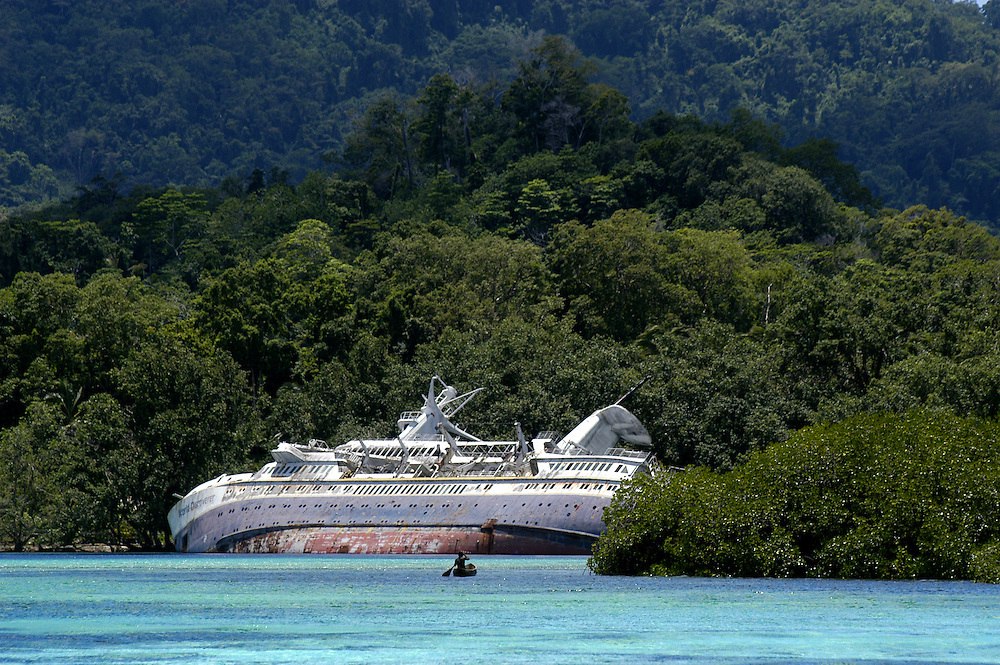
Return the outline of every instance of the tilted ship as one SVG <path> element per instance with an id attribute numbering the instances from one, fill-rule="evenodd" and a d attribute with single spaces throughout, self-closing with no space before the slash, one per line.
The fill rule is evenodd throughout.
<path id="1" fill-rule="evenodd" d="M 176 549 L 183 552 L 431 554 L 461 551 L 484 554 L 587 554 L 604 528 L 603 512 L 622 482 L 638 473 L 652 473 L 655 464 L 646 428 L 619 402 L 595 411 L 565 436 L 545 431 L 528 441 L 516 423 L 516 441 L 483 441 L 451 423 L 453 418 L 482 388 L 463 394 L 434 376 L 420 410 L 402 413 L 398 421 L 399 435 L 389 439 L 356 439 L 332 448 L 315 439 L 304 445 L 282 442 L 271 452 L 274 460 L 255 472 L 220 476 L 195 487 L 170 510 L 168 519 Z"/>

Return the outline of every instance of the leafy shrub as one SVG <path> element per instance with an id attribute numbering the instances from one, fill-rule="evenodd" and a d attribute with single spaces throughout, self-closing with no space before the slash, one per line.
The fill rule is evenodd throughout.
<path id="1" fill-rule="evenodd" d="M 608 529 L 595 548 L 590 567 L 600 574 L 666 574 L 907 579 L 920 578 L 1000 580 L 1000 430 L 997 423 L 915 410 L 906 414 L 866 414 L 832 425 L 813 426 L 796 432 L 788 440 L 757 453 L 732 471 L 721 475 L 700 468 L 636 480 L 623 488 L 605 515 Z"/>

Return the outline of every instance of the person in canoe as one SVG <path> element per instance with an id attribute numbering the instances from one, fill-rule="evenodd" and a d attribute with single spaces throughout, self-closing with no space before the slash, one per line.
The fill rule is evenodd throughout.
<path id="1" fill-rule="evenodd" d="M 467 563 L 469 560 L 465 553 L 460 551 L 457 556 L 453 565 L 442 576 L 450 576 L 453 570 L 456 577 L 465 577 L 474 576 L 477 572 L 475 564 Z"/>
<path id="2" fill-rule="evenodd" d="M 457 556 L 455 560 L 454 568 L 458 571 L 464 572 L 466 569 L 466 563 L 469 559 L 465 553 L 460 551 Z"/>

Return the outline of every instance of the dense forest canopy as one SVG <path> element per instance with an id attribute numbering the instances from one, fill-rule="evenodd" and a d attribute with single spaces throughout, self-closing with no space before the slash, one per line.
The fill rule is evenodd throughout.
<path id="1" fill-rule="evenodd" d="M 435 373 L 464 388 L 486 387 L 465 425 L 485 436 L 510 436 L 517 420 L 529 431 L 567 428 L 649 376 L 627 405 L 649 428 L 661 463 L 700 468 L 622 493 L 594 564 L 602 572 L 685 572 L 735 574 L 929 575 L 995 578 L 999 536 L 995 455 L 1000 399 L 1000 240 L 950 211 L 930 208 L 879 209 L 854 168 L 838 160 L 832 143 L 817 138 L 784 147 L 774 127 L 741 112 L 723 124 L 659 112 L 636 124 L 624 94 L 597 80 L 589 62 L 566 40 L 546 37 L 518 63 L 509 85 L 485 87 L 438 73 L 410 98 L 391 93 L 375 99 L 346 137 L 339 171 L 313 171 L 294 183 L 278 168 L 227 181 L 216 188 L 124 187 L 115 179 L 99 179 L 61 202 L 10 213 L 0 224 L 0 546 L 23 548 L 97 541 L 168 546 L 165 517 L 174 496 L 222 472 L 255 469 L 265 460 L 274 435 L 293 441 L 385 434 Z M 936 482 L 913 482 L 904 499 L 973 512 L 960 525 L 935 525 L 930 507 L 920 520 L 873 521 L 868 511 L 890 487 L 842 487 L 841 526 L 817 534 L 777 520 L 822 507 L 833 489 L 810 493 L 811 480 L 862 482 L 881 464 L 920 476 L 904 461 L 927 431 L 920 458 L 933 470 L 944 452 L 956 494 L 938 495 Z M 753 537 L 766 553 L 750 560 L 700 546 L 684 525 L 699 524 L 708 505 L 725 525 L 754 526 L 716 533 L 723 550 Z M 757 515 L 738 512 L 747 487 L 773 487 Z M 881 542 L 876 562 L 852 560 L 864 542 Z M 888 439 L 866 435 L 867 419 L 899 433 Z M 961 535 L 961 552 L 935 550 L 951 533 Z M 797 473 L 806 462 L 834 476 Z M 979 450 L 950 459 L 972 440 Z M 958 432 L 939 447 L 942 428 Z M 637 494 L 651 505 L 629 509 Z M 799 480 L 784 491 L 783 472 Z"/>
<path id="2" fill-rule="evenodd" d="M 886 204 L 901 209 L 917 204 L 944 208 L 995 227 L 1000 221 L 1000 116 L 1000 5 L 928 0 L 837 0 L 829 2 L 754 0 L 475 1 L 385 0 L 200 0 L 180 3 L 161 0 L 8 0 L 0 8 L 0 207 L 65 197 L 97 178 L 132 185 L 220 186 L 228 177 L 275 169 L 295 184 L 325 162 L 338 163 L 356 120 L 393 90 L 405 99 L 423 89 L 434 75 L 447 71 L 454 81 L 502 94 L 518 75 L 518 66 L 546 35 L 562 35 L 588 58 L 596 80 L 609 85 L 629 102 L 632 120 L 641 121 L 661 111 L 727 123 L 738 108 L 781 129 L 777 137 L 787 147 L 822 138 L 834 141 L 834 154 L 859 168 L 862 183 Z M 579 143 L 581 137 L 556 130 L 535 139 Z M 593 100 L 609 109 L 622 98 Z"/>

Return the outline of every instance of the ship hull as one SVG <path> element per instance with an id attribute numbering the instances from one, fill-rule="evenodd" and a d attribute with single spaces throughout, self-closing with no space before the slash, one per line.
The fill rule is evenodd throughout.
<path id="1" fill-rule="evenodd" d="M 287 529 L 262 533 L 218 543 L 215 551 L 241 553 L 361 554 L 451 554 L 462 551 L 472 554 L 540 555 L 589 555 L 595 539 L 575 534 L 563 534 L 501 525 L 487 530 L 457 527 L 322 527 Z"/>
<path id="2" fill-rule="evenodd" d="M 172 512 L 175 546 L 181 552 L 402 554 L 434 554 L 461 551 L 482 554 L 533 554 L 586 555 L 604 528 L 603 513 L 613 494 L 612 487 L 591 482 L 546 483 L 521 479 L 491 479 L 479 482 L 447 481 L 338 482 L 309 487 L 306 494 L 292 494 L 299 486 L 270 486 L 244 482 L 207 487 L 188 496 Z"/>

